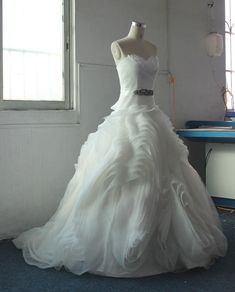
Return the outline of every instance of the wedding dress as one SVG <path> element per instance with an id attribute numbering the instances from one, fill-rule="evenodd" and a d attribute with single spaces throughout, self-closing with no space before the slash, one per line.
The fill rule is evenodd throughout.
<path id="1" fill-rule="evenodd" d="M 121 88 L 119 100 L 111 107 L 112 111 L 99 126 L 96 132 L 89 135 L 81 150 L 75 173 L 68 185 L 64 196 L 56 212 L 44 226 L 32 229 L 23 233 L 14 240 L 15 245 L 22 250 L 26 262 L 41 268 L 63 267 L 76 274 L 87 272 L 117 277 L 139 277 L 174 271 L 180 271 L 197 267 L 209 267 L 215 258 L 226 255 L 227 242 L 221 228 L 217 212 L 199 176 L 189 163 L 187 148 L 174 132 L 168 117 L 163 113 L 155 103 L 152 89 L 155 77 L 158 70 L 158 60 L 155 56 L 147 59 L 134 55 L 128 55 L 117 64 Z"/>

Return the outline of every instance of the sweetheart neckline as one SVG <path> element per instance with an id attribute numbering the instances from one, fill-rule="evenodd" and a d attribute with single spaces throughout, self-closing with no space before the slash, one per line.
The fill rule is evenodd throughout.
<path id="1" fill-rule="evenodd" d="M 120 60 L 116 65 L 117 68 L 121 63 L 122 63 L 128 59 L 130 59 L 134 60 L 139 59 L 145 63 L 149 62 L 149 60 L 156 59 L 154 60 L 158 60 L 158 56 L 156 55 L 152 55 L 146 58 L 143 57 L 136 54 L 128 54 Z"/>

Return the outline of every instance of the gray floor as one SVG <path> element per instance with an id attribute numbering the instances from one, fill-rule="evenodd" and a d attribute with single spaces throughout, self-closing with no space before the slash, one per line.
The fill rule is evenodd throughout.
<path id="1" fill-rule="evenodd" d="M 53 291 L 58 292 L 62 291 L 77 292 L 139 292 L 148 292 L 152 291 L 157 292 L 183 291 L 208 292 L 220 292 L 235 291 L 235 213 L 224 212 L 220 212 L 220 215 L 224 230 L 229 242 L 229 248 L 226 257 L 218 260 L 215 265 L 208 270 L 202 269 L 196 269 L 187 272 L 175 274 L 164 274 L 152 277 L 133 279 L 123 279 L 109 278 L 86 274 L 81 276 L 77 276 L 71 273 L 64 271 L 57 271 L 53 269 L 42 270 L 32 266 L 27 265 L 22 258 L 21 251 L 16 249 L 9 240 L 0 241 L 0 291 L 21 291 L 25 292 L 30 291 L 39 292 Z"/>

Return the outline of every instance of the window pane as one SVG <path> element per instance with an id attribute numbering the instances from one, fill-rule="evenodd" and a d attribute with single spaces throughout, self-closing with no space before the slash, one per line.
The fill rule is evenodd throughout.
<path id="1" fill-rule="evenodd" d="M 233 95 L 235 91 L 235 75 L 233 72 L 231 75 L 231 80 L 232 78 L 231 83 L 231 91 Z"/>
<path id="2" fill-rule="evenodd" d="M 235 35 L 231 35 L 231 55 L 232 63 L 231 61 L 232 65 L 232 69 L 234 72 L 235 68 L 235 54 L 233 53 L 235 49 Z"/>
<path id="3" fill-rule="evenodd" d="M 232 82 L 231 73 L 230 72 L 226 72 L 226 86 L 229 91 L 233 90 L 232 89 L 231 80 Z"/>
<path id="4" fill-rule="evenodd" d="M 226 63 L 226 70 L 230 70 L 232 69 L 231 64 L 231 51 L 230 47 L 231 39 L 231 35 L 228 33 L 226 33 L 225 36 L 225 45 L 226 43 L 225 47 Z"/>
<path id="5" fill-rule="evenodd" d="M 230 25 L 230 6 L 231 0 L 225 0 L 225 19 Z M 226 27 L 226 32 L 227 30 L 227 25 Z"/>
<path id="6" fill-rule="evenodd" d="M 231 92 L 232 92 L 232 88 L 231 84 L 232 80 L 232 74 L 230 72 L 226 72 L 226 86 L 228 90 L 226 94 L 226 104 L 228 109 L 233 109 L 233 98 Z"/>
<path id="7" fill-rule="evenodd" d="M 231 22 L 234 23 L 235 21 L 235 1 L 234 0 L 230 0 L 231 5 L 230 3 L 231 7 L 230 9 L 231 17 Z"/>
<path id="8" fill-rule="evenodd" d="M 228 32 L 232 32 L 232 34 L 228 33 L 225 33 L 225 42 L 226 64 L 226 70 L 235 71 L 235 57 L 234 53 L 235 49 L 235 35 L 234 37 L 235 30 L 234 32 L 235 26 L 235 1 L 233 0 L 225 0 L 225 31 Z M 226 86 L 228 90 L 226 97 L 227 97 L 227 108 L 230 109 L 235 110 L 234 105 L 234 100 L 233 96 L 235 92 L 235 74 L 231 72 L 226 72 Z M 228 27 L 233 28 L 232 31 Z"/>
<path id="9" fill-rule="evenodd" d="M 64 100 L 63 75 L 63 22 L 62 18 L 63 14 L 63 0 L 3 0 L 3 96 L 4 100 L 42 100 L 59 101 Z"/>

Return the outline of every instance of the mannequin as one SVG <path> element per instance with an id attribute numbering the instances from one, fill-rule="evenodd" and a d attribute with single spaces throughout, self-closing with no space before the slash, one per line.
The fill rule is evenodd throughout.
<path id="1" fill-rule="evenodd" d="M 151 43 L 143 39 L 144 33 L 146 26 L 146 24 L 134 21 L 133 21 L 131 25 L 130 30 L 127 36 L 119 40 L 115 41 L 111 44 L 111 50 L 114 60 L 116 64 L 122 59 L 126 57 L 128 55 L 137 55 L 145 59 L 147 59 L 152 56 L 156 56 L 157 52 L 157 48 Z"/>

